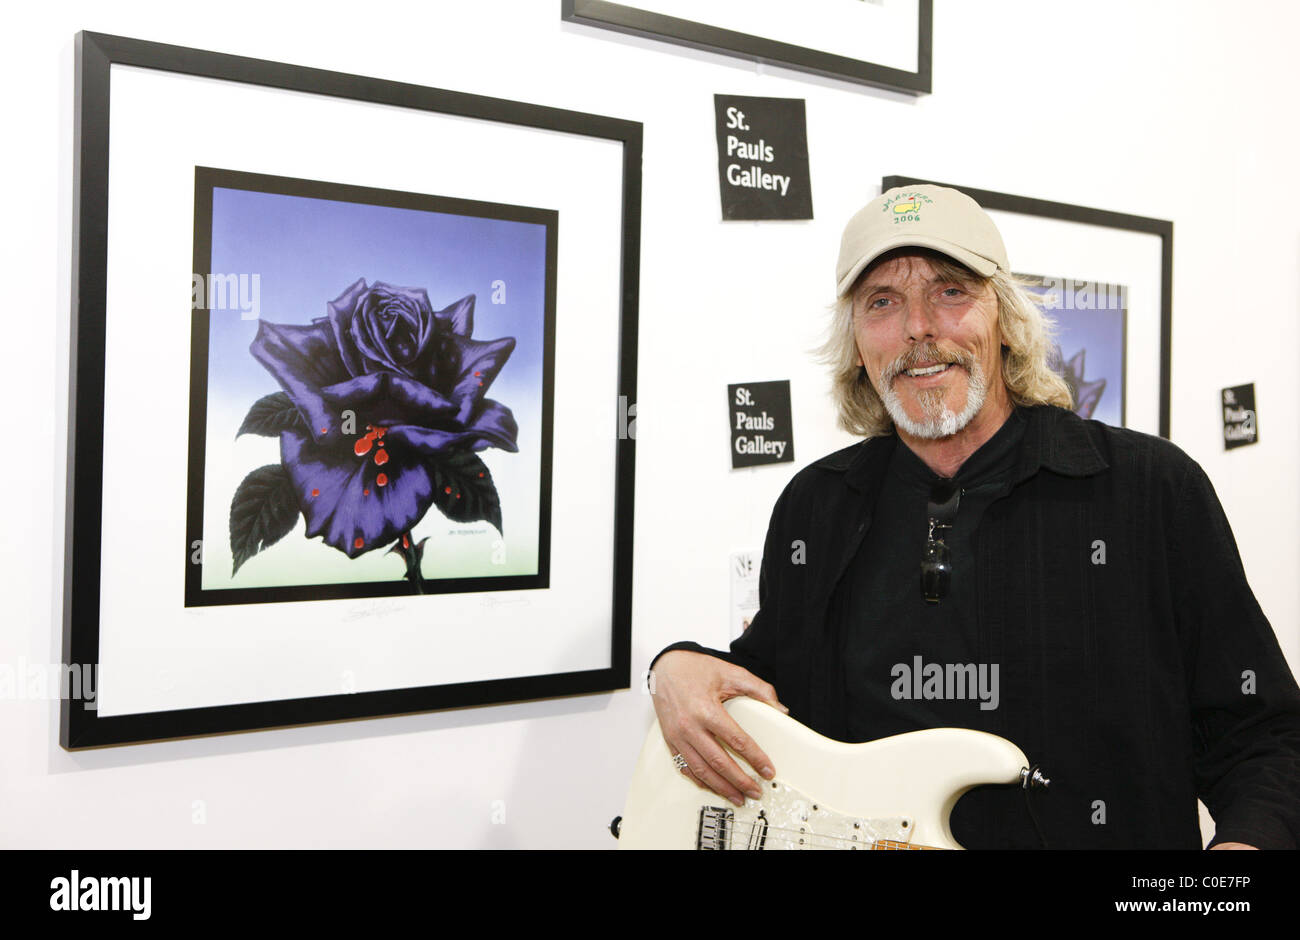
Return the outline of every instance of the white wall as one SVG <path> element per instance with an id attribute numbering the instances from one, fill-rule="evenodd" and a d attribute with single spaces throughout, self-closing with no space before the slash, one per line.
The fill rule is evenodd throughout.
<path id="1" fill-rule="evenodd" d="M 675 638 L 726 644 L 727 553 L 760 546 L 768 512 L 792 467 L 728 471 L 723 394 L 728 382 L 791 378 L 800 465 L 849 441 L 834 431 L 821 372 L 802 352 L 818 341 L 841 224 L 891 172 L 1175 220 L 1172 438 L 1206 467 L 1232 520 L 1251 581 L 1294 667 L 1300 663 L 1297 623 L 1297 307 L 1300 248 L 1292 97 L 1300 72 L 1290 41 L 1300 27 L 1297 9 L 1273 2 L 1098 2 L 1080 6 L 1034 2 L 935 3 L 934 94 L 917 100 L 559 22 L 559 0 L 285 5 L 237 0 L 201 10 L 177 3 L 69 3 L 12 18 L 3 69 L 5 222 L 0 231 L 8 310 L 0 399 L 10 419 L 0 469 L 6 530 L 0 549 L 4 607 L 0 663 L 59 661 L 71 229 L 73 33 L 85 29 L 630 118 L 645 124 L 633 670 Z M 651 711 L 647 697 L 635 691 L 66 754 L 57 745 L 57 701 L 0 701 L 0 845 L 32 847 L 604 847 Z M 713 92 L 806 98 L 816 220 L 809 223 L 720 223 L 712 125 Z M 1254 380 L 1262 416 L 1260 445 L 1224 453 L 1217 414 L 1218 389 Z M 505 800 L 506 824 L 491 823 L 492 801 Z M 193 801 L 204 801 L 207 824 L 192 823 Z"/>

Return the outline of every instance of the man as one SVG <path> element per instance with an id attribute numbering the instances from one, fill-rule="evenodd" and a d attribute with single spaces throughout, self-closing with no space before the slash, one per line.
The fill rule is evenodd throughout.
<path id="1" fill-rule="evenodd" d="M 1226 519 L 1203 470 L 1169 441 L 1076 417 L 1064 382 L 1047 367 L 1050 340 L 1043 315 L 1011 276 L 1003 242 L 991 219 L 969 197 L 941 186 L 889 190 L 854 216 L 845 229 L 837 269 L 838 304 L 827 349 L 841 425 L 866 439 L 797 473 L 775 506 L 766 540 L 757 617 L 727 653 L 681 642 L 662 652 L 653 665 L 656 708 L 669 750 L 695 782 L 735 801 L 759 790 L 720 747 L 725 742 L 769 779 L 772 763 L 720 707 L 726 699 L 743 694 L 768 702 L 827 737 L 857 742 L 936 726 L 958 726 L 999 734 L 1017 744 L 1052 779 L 1051 790 L 1034 793 L 1038 826 L 1015 787 L 979 787 L 957 803 L 950 826 L 966 847 L 1201 847 L 1196 798 L 1204 799 L 1217 824 L 1214 848 L 1289 847 L 1300 843 L 1300 692 L 1248 584 Z M 912 672 L 975 666 L 979 688 L 918 695 Z"/>

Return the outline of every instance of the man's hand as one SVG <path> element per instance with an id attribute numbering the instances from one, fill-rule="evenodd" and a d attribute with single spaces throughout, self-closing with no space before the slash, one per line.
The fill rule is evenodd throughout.
<path id="1" fill-rule="evenodd" d="M 1259 850 L 1254 846 L 1238 842 L 1224 842 L 1212 846 L 1210 850 Z"/>
<path id="2" fill-rule="evenodd" d="M 779 703 L 773 687 L 746 670 L 711 655 L 684 650 L 674 650 L 658 658 L 651 679 L 654 705 L 665 740 L 671 754 L 680 754 L 688 763 L 683 772 L 694 782 L 739 805 L 743 805 L 742 792 L 758 799 L 762 794 L 757 785 L 725 751 L 719 742 L 724 742 L 768 780 L 775 776 L 770 759 L 730 716 L 721 704 L 731 698 L 745 696 L 765 702 L 788 714 L 788 709 Z"/>

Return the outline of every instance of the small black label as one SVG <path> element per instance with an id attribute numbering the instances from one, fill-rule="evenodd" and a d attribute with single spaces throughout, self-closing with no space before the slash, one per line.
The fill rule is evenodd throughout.
<path id="1" fill-rule="evenodd" d="M 813 219 L 804 99 L 794 99 L 715 95 L 718 159 L 722 213 L 724 220 L 783 220 Z"/>
<path id="2" fill-rule="evenodd" d="M 790 385 L 788 380 L 728 385 L 733 469 L 794 460 L 791 414 Z"/>
<path id="3" fill-rule="evenodd" d="M 1259 434 L 1254 385 L 1251 383 L 1222 390 L 1223 427 L 1225 449 L 1231 449 L 1259 442 Z"/>

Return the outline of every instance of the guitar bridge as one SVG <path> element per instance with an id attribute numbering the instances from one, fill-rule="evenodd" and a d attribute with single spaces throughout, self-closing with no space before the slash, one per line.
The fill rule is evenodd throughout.
<path id="1" fill-rule="evenodd" d="M 730 846 L 730 840 L 734 817 L 734 811 L 725 807 L 705 806 L 701 808 L 696 850 L 727 850 Z"/>
<path id="2" fill-rule="evenodd" d="M 741 848 L 749 850 L 762 850 L 766 848 L 768 822 L 765 812 L 760 811 L 752 823 L 747 824 L 748 830 L 744 836 L 744 846 L 733 846 L 732 842 L 736 832 L 735 810 L 726 807 L 706 806 L 701 808 L 696 850 L 729 850 L 733 848 Z"/>

